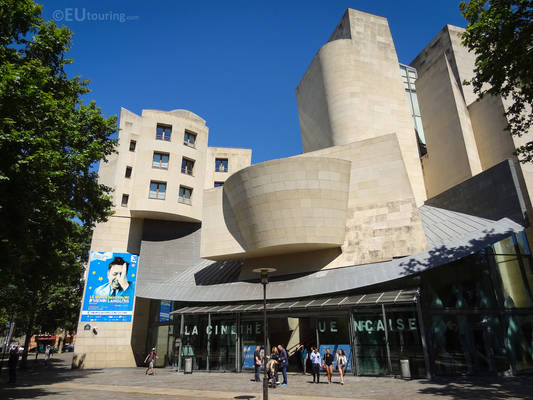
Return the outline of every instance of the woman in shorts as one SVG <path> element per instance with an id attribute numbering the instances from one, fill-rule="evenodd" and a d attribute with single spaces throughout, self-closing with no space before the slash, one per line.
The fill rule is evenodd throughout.
<path id="1" fill-rule="evenodd" d="M 337 366 L 340 376 L 340 382 L 342 386 L 344 383 L 344 375 L 346 371 L 347 365 L 347 358 L 345 352 L 341 349 L 339 349 L 336 355 L 337 361 Z"/>
<path id="2" fill-rule="evenodd" d="M 328 380 L 328 384 L 330 384 L 332 379 L 333 369 L 333 364 L 334 358 L 332 354 L 330 353 L 330 349 L 328 348 L 326 349 L 326 353 L 324 356 L 324 364 L 327 374 Z"/>

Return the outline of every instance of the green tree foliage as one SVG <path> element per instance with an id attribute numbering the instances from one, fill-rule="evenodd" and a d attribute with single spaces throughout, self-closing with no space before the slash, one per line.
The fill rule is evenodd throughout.
<path id="1" fill-rule="evenodd" d="M 533 0 L 470 0 L 459 3 L 463 15 L 469 23 L 463 38 L 463 43 L 476 54 L 475 75 L 471 82 L 475 92 L 482 96 L 486 94 L 502 96 L 511 100 L 511 105 L 505 112 L 508 122 L 508 129 L 512 135 L 522 136 L 533 124 L 533 115 L 531 111 L 533 104 Z M 517 149 L 517 153 L 522 162 L 533 161 L 533 141 Z"/>
<path id="2" fill-rule="evenodd" d="M 59 28 L 52 22 L 44 21 L 41 16 L 41 7 L 30 0 L 0 0 L 0 310 L 11 319 L 16 319 L 19 335 L 22 328 L 27 335 L 26 346 L 34 328 L 52 331 L 56 328 L 75 325 L 81 297 L 83 268 L 88 253 L 91 232 L 96 222 L 105 221 L 111 212 L 110 188 L 98 184 L 97 175 L 92 167 L 99 159 L 104 159 L 114 151 L 116 140 L 109 137 L 116 131 L 116 117 L 105 118 L 93 102 L 86 106 L 79 98 L 89 92 L 86 82 L 77 77 L 69 79 L 63 68 L 73 60 L 64 57 L 70 46 L 72 33 L 66 28 Z"/>

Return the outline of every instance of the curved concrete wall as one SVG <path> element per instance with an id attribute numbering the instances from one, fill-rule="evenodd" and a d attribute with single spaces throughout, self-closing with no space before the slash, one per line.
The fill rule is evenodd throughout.
<path id="1" fill-rule="evenodd" d="M 296 91 L 304 152 L 319 150 L 328 147 L 348 144 L 353 142 L 377 137 L 393 133 L 397 135 L 400 147 L 417 204 L 421 205 L 426 197 L 413 120 L 409 110 L 401 78 L 397 56 L 386 19 L 349 9 L 342 25 L 343 35 L 331 35 L 342 38 L 328 42 L 319 50 L 298 86 Z M 346 33 L 349 26 L 350 34 Z"/>
<path id="2" fill-rule="evenodd" d="M 232 235 L 240 244 L 248 256 L 261 254 L 261 250 L 268 249 L 269 254 L 340 246 L 344 242 L 350 174 L 350 161 L 320 157 L 308 158 L 292 158 L 275 160 L 251 166 L 235 173 L 225 183 L 223 201 L 229 203 L 224 206 L 224 217 Z M 230 218 L 236 223 L 228 223 Z"/>

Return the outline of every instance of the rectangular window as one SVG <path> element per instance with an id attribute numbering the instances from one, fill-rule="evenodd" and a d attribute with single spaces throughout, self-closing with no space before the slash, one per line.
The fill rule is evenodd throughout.
<path id="1" fill-rule="evenodd" d="M 129 151 L 134 152 L 136 148 L 136 141 L 134 140 L 130 140 L 129 149 Z"/>
<path id="2" fill-rule="evenodd" d="M 126 178 L 130 178 L 132 173 L 132 167 L 128 166 L 127 165 L 125 172 L 125 176 Z"/>
<path id="3" fill-rule="evenodd" d="M 151 181 L 150 184 L 149 198 L 154 199 L 159 199 L 163 200 L 165 199 L 166 189 L 166 184 L 165 182 L 161 182 Z"/>
<path id="4" fill-rule="evenodd" d="M 228 172 L 228 159 L 226 158 L 216 158 L 215 161 L 215 171 L 218 172 Z"/>
<path id="5" fill-rule="evenodd" d="M 127 194 L 123 194 L 122 197 L 121 205 L 124 207 L 127 207 L 129 198 L 129 195 Z"/>
<path id="6" fill-rule="evenodd" d="M 153 161 L 152 166 L 153 168 L 168 169 L 169 155 L 170 154 L 164 153 L 154 152 L 153 157 Z"/>
<path id="7" fill-rule="evenodd" d="M 184 144 L 190 147 L 195 147 L 196 137 L 197 135 L 194 133 L 187 131 L 185 131 L 184 138 Z"/>
<path id="8" fill-rule="evenodd" d="M 180 186 L 179 193 L 179 197 L 178 202 L 186 204 L 191 205 L 191 201 L 192 193 L 193 189 L 188 187 L 182 186 Z"/>
<path id="9" fill-rule="evenodd" d="M 170 141 L 171 137 L 172 126 L 168 125 L 159 124 L 157 125 L 156 134 L 156 138 L 157 140 L 161 140 Z"/>
<path id="10" fill-rule="evenodd" d="M 193 170 L 195 161 L 187 158 L 183 157 L 182 161 L 181 172 L 192 176 L 193 174 Z"/>
<path id="11" fill-rule="evenodd" d="M 214 187 L 219 187 L 224 185 L 224 182 L 216 181 L 214 183 Z"/>

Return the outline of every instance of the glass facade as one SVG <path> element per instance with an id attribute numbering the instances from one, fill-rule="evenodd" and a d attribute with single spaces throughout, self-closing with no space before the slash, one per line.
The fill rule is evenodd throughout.
<path id="1" fill-rule="evenodd" d="M 523 233 L 509 237 L 478 253 L 422 273 L 417 277 L 410 277 L 383 285 L 374 291 L 419 288 L 420 296 L 412 303 L 353 306 L 296 313 L 279 311 L 268 315 L 268 347 L 282 343 L 289 352 L 289 370 L 302 370 L 302 363 L 296 350 L 302 343 L 305 347 L 318 346 L 322 353 L 328 346 L 333 353 L 342 347 L 350 359 L 352 373 L 360 375 L 400 375 L 400 360 L 409 360 L 411 376 L 474 374 L 518 373 L 533 372 L 533 334 L 532 285 L 533 279 L 529 247 Z M 160 356 L 156 365 L 177 367 L 183 365 L 183 357 L 193 357 L 193 369 L 212 371 L 239 371 L 253 368 L 253 352 L 256 346 L 263 346 L 263 321 L 261 312 L 224 314 L 184 314 L 171 318 L 161 319 L 163 303 L 153 300 L 147 348 L 156 347 Z M 180 308 L 180 304 L 173 304 L 174 309 Z"/>
<path id="2" fill-rule="evenodd" d="M 422 274 L 426 321 L 428 328 L 428 346 L 430 360 L 436 375 L 478 374 L 495 373 L 517 373 L 533 371 L 533 317 L 531 317 L 532 295 L 532 277 L 530 253 L 524 233 L 509 236 L 509 237 L 476 254 Z"/>
<path id="3" fill-rule="evenodd" d="M 420 156 L 427 154 L 426 144 L 419 105 L 416 92 L 415 80 L 418 78 L 416 69 L 402 64 L 400 64 L 400 71 L 402 78 L 409 107 L 414 121 L 416 137 L 418 143 Z"/>

